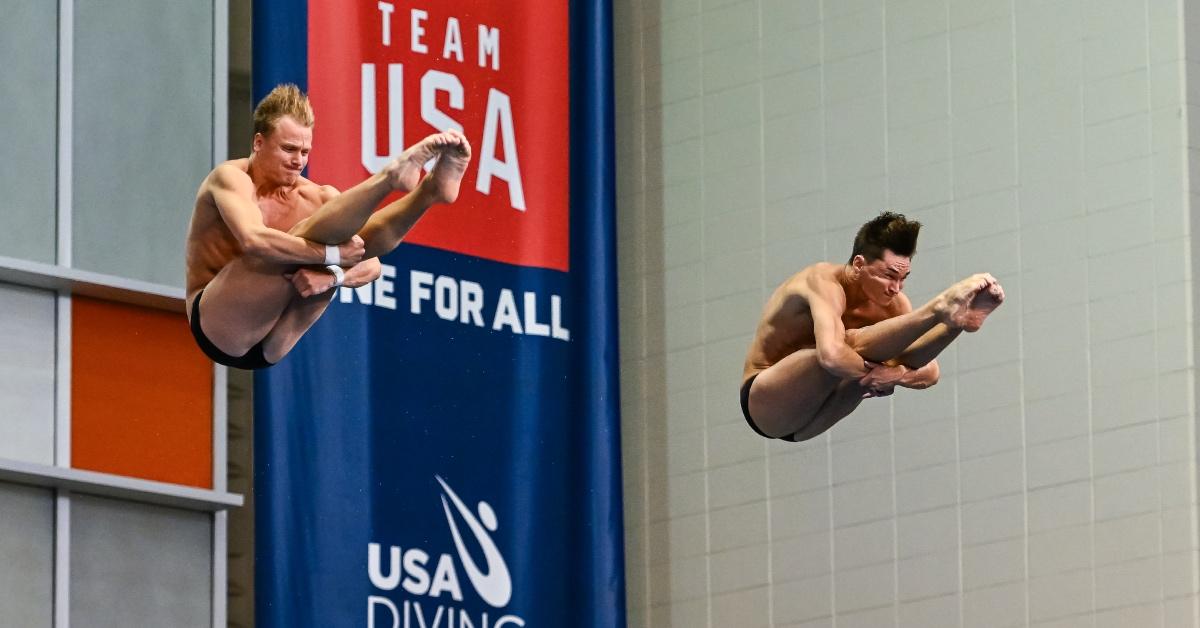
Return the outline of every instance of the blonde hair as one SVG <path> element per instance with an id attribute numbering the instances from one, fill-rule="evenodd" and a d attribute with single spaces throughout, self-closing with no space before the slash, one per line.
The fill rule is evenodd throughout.
<path id="1" fill-rule="evenodd" d="M 315 121 L 312 109 L 308 98 L 295 84 L 285 83 L 277 86 L 259 102 L 254 112 L 254 133 L 261 133 L 264 137 L 269 135 L 275 128 L 276 122 L 284 116 L 289 116 L 305 127 L 312 127 Z"/>

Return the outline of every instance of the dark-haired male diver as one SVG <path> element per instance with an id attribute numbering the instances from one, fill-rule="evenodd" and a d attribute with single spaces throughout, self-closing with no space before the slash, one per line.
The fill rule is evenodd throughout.
<path id="1" fill-rule="evenodd" d="M 915 311 L 902 290 L 914 254 L 920 223 L 887 211 L 861 227 L 856 237 L 850 261 L 846 264 L 818 263 L 805 268 L 785 281 L 770 297 L 745 360 L 740 406 L 752 430 L 765 437 L 799 442 L 817 436 L 851 413 L 864 398 L 890 395 L 896 386 L 919 389 L 936 384 L 939 374 L 935 357 L 964 331 L 974 332 L 1004 299 L 1004 291 L 990 274 L 976 274 L 955 284 Z"/>
<path id="2" fill-rule="evenodd" d="M 468 140 L 455 130 L 432 135 L 408 149 L 379 172 L 343 193 L 301 177 L 311 149 L 314 118 L 307 98 L 293 85 L 280 85 L 261 101 L 254 112 L 255 133 L 251 157 L 221 163 L 205 178 L 198 191 L 186 243 L 187 314 L 198 346 L 215 362 L 243 369 L 265 368 L 282 359 L 325 310 L 337 285 L 363 286 L 380 276 L 380 263 L 375 258 L 392 250 L 427 209 L 435 204 L 454 202 L 471 155 Z M 394 190 L 410 193 L 376 211 L 377 206 Z M 420 178 L 421 167 L 433 158 L 437 161 L 428 176 Z"/>

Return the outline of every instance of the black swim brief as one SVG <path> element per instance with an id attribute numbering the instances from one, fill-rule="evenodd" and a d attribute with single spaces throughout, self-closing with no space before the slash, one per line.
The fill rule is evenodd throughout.
<path id="1" fill-rule="evenodd" d="M 741 388 L 740 399 L 743 414 L 750 428 L 757 434 L 765 438 L 772 439 L 776 438 L 768 436 L 760 430 L 750 415 L 749 408 L 749 398 L 752 385 L 758 374 L 755 374 L 745 381 Z M 793 434 L 778 438 L 778 439 L 790 442 L 796 442 Z"/>
<path id="2" fill-rule="evenodd" d="M 274 365 L 265 359 L 262 341 L 250 349 L 245 355 L 238 357 L 228 355 L 215 346 L 202 331 L 200 306 L 203 290 L 201 290 L 194 299 L 190 324 L 191 331 L 199 347 L 214 362 L 230 367 L 248 370 L 262 369 Z"/>

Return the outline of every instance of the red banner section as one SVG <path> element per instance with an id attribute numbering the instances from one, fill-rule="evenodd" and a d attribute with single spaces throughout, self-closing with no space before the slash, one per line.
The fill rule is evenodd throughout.
<path id="1" fill-rule="evenodd" d="M 429 134 L 454 127 L 466 133 L 474 153 L 456 204 L 432 208 L 405 241 L 507 263 L 567 271 L 569 252 L 569 154 L 568 3 L 526 0 L 486 3 L 465 0 L 402 2 L 311 0 L 309 7 L 309 92 L 317 119 L 309 171 L 312 180 L 346 190 L 383 166 L 407 146 Z"/>

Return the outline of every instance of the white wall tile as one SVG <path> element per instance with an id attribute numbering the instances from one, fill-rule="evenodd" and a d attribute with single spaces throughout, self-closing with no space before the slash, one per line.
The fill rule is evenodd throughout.
<path id="1" fill-rule="evenodd" d="M 748 628 L 766 628 L 770 625 L 768 591 L 766 587 L 759 588 L 714 595 L 712 599 L 712 619 L 713 625 L 736 625 Z"/>
<path id="2" fill-rule="evenodd" d="M 747 462 L 765 457 L 766 440 L 751 431 L 743 420 L 730 423 L 714 425 L 707 432 L 708 444 L 707 449 L 707 467 L 714 468 Z"/>
<path id="3" fill-rule="evenodd" d="M 897 429 L 915 426 L 950 418 L 955 415 L 956 399 L 956 387 L 950 376 L 946 372 L 954 360 L 944 360 L 948 355 L 952 356 L 954 349 L 952 348 L 940 356 L 939 363 L 943 365 L 943 372 L 939 384 L 931 388 L 918 391 L 901 391 L 892 397 L 895 410 L 895 423 Z"/>
<path id="4" fill-rule="evenodd" d="M 1094 607 L 1092 585 L 1093 575 L 1090 569 L 1057 574 L 1037 578 L 1031 578 L 1028 585 L 1029 593 L 1029 618 L 1034 622 L 1051 619 L 1056 619 L 1092 611 Z"/>
<path id="5" fill-rule="evenodd" d="M 882 476 L 890 476 L 892 472 L 892 437 L 889 432 L 851 441 L 835 441 L 832 446 L 833 480 L 835 484 L 847 483 Z"/>
<path id="6" fill-rule="evenodd" d="M 1093 388 L 1092 395 L 1093 428 L 1098 431 L 1104 431 L 1146 421 L 1154 417 L 1156 381 L 1150 377 L 1137 380 L 1113 383 L 1101 388 Z"/>
<path id="7" fill-rule="evenodd" d="M 777 582 L 772 586 L 773 618 L 776 623 L 782 625 L 808 621 L 831 616 L 832 612 L 831 599 L 832 584 L 830 576 L 826 575 L 814 578 Z"/>
<path id="8" fill-rule="evenodd" d="M 1157 485 L 1162 508 L 1170 509 L 1196 504 L 1195 491 L 1195 469 L 1193 464 L 1188 462 L 1180 463 L 1165 463 L 1160 465 L 1154 470 L 1157 477 Z"/>
<path id="9" fill-rule="evenodd" d="M 959 482 L 957 465 L 949 464 L 933 467 L 929 467 L 909 472 L 899 473 L 895 476 L 896 510 L 897 514 L 909 514 L 946 507 L 958 501 Z"/>
<path id="10" fill-rule="evenodd" d="M 1013 132 L 1014 104 L 1015 99 L 1013 66 L 1010 59 L 999 59 L 971 68 L 953 71 L 951 77 L 951 96 L 955 112 L 966 114 L 964 118 L 976 120 L 985 124 L 990 122 L 1003 131 L 1007 137 L 1011 138 Z"/>
<path id="11" fill-rule="evenodd" d="M 773 78 L 780 75 L 810 68 L 821 69 L 821 27 L 817 25 L 800 27 L 793 31 L 781 32 L 774 32 L 770 24 L 764 22 L 764 36 L 761 42 L 762 50 L 762 76 Z"/>
<path id="12" fill-rule="evenodd" d="M 759 58 L 758 42 L 749 42 L 702 55 L 701 80 L 706 91 L 717 91 L 751 83 L 759 80 Z"/>
<path id="13" fill-rule="evenodd" d="M 1138 289 L 1126 291 L 1107 298 L 1091 302 L 1088 314 L 1089 332 L 1091 340 L 1096 343 L 1106 343 L 1153 332 L 1155 324 L 1153 310 L 1147 305 L 1153 303 L 1154 293 L 1152 286 L 1139 286 Z"/>
<path id="14" fill-rule="evenodd" d="M 674 518 L 704 512 L 706 506 L 705 502 L 706 478 L 704 473 L 700 472 L 666 479 L 666 504 L 665 515 L 670 518 Z"/>
<path id="15" fill-rule="evenodd" d="M 860 98 L 883 94 L 883 54 L 881 49 L 825 63 L 825 99 L 827 104 L 843 103 Z"/>
<path id="16" fill-rule="evenodd" d="M 906 558 L 930 554 L 945 550 L 950 539 L 957 539 L 959 532 L 959 514 L 957 508 L 946 508 L 909 515 L 903 515 L 897 518 L 897 557 Z"/>
<path id="17" fill-rule="evenodd" d="M 1093 441 L 1094 449 L 1095 471 L 1096 475 L 1106 475 L 1154 465 L 1158 462 L 1158 426 L 1152 422 L 1140 425 L 1096 434 Z"/>
<path id="18" fill-rule="evenodd" d="M 966 590 L 974 590 L 1024 580 L 1026 571 L 1025 556 L 1026 548 L 1024 539 L 1014 539 L 984 545 L 964 547 L 962 552 L 963 585 Z"/>
<path id="19" fill-rule="evenodd" d="M 1146 468 L 1130 472 L 1121 473 L 1109 476 L 1097 477 L 1094 482 L 1095 498 L 1095 514 L 1098 521 L 1151 512 L 1158 507 L 1159 493 L 1156 489 L 1157 469 Z"/>
<path id="20" fill-rule="evenodd" d="M 895 625 L 895 611 L 889 607 L 842 613 L 837 616 L 839 627 L 850 628 L 889 628 Z"/>
<path id="21" fill-rule="evenodd" d="M 1110 77 L 1085 82 L 1083 87 L 1084 121 L 1089 124 L 1117 118 L 1146 111 L 1146 100 L 1145 95 L 1148 84 L 1147 72 L 1142 69 L 1136 71 Z"/>
<path id="22" fill-rule="evenodd" d="M 953 421 L 945 420 L 905 429 L 897 429 L 894 436 L 895 443 L 894 447 L 895 469 L 899 472 L 946 464 L 955 460 L 957 455 L 957 430 Z"/>
<path id="23" fill-rule="evenodd" d="M 649 566 L 650 583 L 650 600 L 652 605 L 683 600 L 702 598 L 707 595 L 709 569 L 707 556 L 700 556 L 654 563 Z"/>
<path id="24" fill-rule="evenodd" d="M 779 540 L 829 530 L 831 526 L 830 519 L 830 494 L 828 490 L 817 490 L 775 498 L 771 502 L 771 538 Z"/>
<path id="25" fill-rule="evenodd" d="M 1162 576 L 1159 557 L 1111 565 L 1096 566 L 1096 598 L 1098 608 L 1116 608 L 1145 603 L 1162 597 Z"/>
<path id="26" fill-rule="evenodd" d="M 900 603 L 898 610 L 898 627 L 903 628 L 956 628 L 962 625 L 960 618 L 959 607 L 960 603 L 957 594 Z"/>
<path id="27" fill-rule="evenodd" d="M 708 599 L 692 599 L 650 607 L 650 626 L 668 626 L 672 628 L 690 626 L 706 625 L 708 618 Z"/>
<path id="28" fill-rule="evenodd" d="M 707 550 L 708 522 L 705 514 L 697 514 L 667 520 L 650 524 L 649 558 L 650 562 L 659 562 L 672 559 L 693 558 L 705 554 Z"/>
<path id="29" fill-rule="evenodd" d="M 833 510 L 835 526 L 840 527 L 881 519 L 892 516 L 893 512 L 892 494 L 894 481 L 892 477 L 882 477 L 861 481 L 833 486 Z"/>
<path id="30" fill-rule="evenodd" d="M 892 561 L 895 555 L 894 524 L 890 518 L 880 521 L 839 528 L 834 531 L 834 570 L 841 570 Z"/>
<path id="31" fill-rule="evenodd" d="M 1023 419 L 1020 406 L 1009 406 L 974 414 L 962 416 L 959 420 L 958 436 L 959 440 L 959 454 L 963 459 L 977 458 L 1013 450 L 1020 449 L 1023 443 Z"/>
<path id="32" fill-rule="evenodd" d="M 1088 525 L 1057 529 L 1030 535 L 1028 548 L 1030 577 L 1035 578 L 1076 571 L 1090 568 L 1093 563 L 1093 527 Z"/>
<path id="33" fill-rule="evenodd" d="M 965 414 L 971 414 L 1008 406 L 1018 403 L 1020 399 L 1019 388 L 1019 363 L 1013 362 L 960 374 L 958 379 L 959 411 Z"/>
<path id="34" fill-rule="evenodd" d="M 900 559 L 897 566 L 898 581 L 897 588 L 901 603 L 939 596 L 957 592 L 960 584 L 960 570 L 959 553 L 955 551 L 943 551 L 938 553 Z"/>
<path id="35" fill-rule="evenodd" d="M 959 155 L 955 155 L 954 166 L 954 189 L 956 197 L 964 198 L 1011 187 L 1016 184 L 1016 153 L 1014 144 L 1007 144 L 977 152 Z"/>
<path id="36" fill-rule="evenodd" d="M 758 3 L 753 1 L 743 1 L 703 11 L 701 17 L 701 39 L 702 49 L 706 52 L 716 51 L 755 41 L 760 37 Z"/>
<path id="37" fill-rule="evenodd" d="M 947 75 L 943 74 L 933 77 L 920 79 L 901 85 L 889 86 L 887 94 L 888 100 L 888 119 L 890 124 L 902 126 L 938 120 L 948 120 L 949 116 L 948 103 L 949 83 Z"/>
<path id="38" fill-rule="evenodd" d="M 1092 475 L 1091 442 L 1088 438 L 1072 438 L 1029 447 L 1026 457 L 1027 482 L 1030 489 L 1085 480 Z"/>
<path id="39" fill-rule="evenodd" d="M 1024 451 L 1011 451 L 962 461 L 961 466 L 962 489 L 962 501 L 969 502 L 988 499 L 1021 492 L 1024 478 L 1022 471 L 1024 460 Z"/>
<path id="40" fill-rule="evenodd" d="M 772 547 L 771 572 L 773 582 L 778 583 L 809 579 L 819 576 L 826 576 L 833 572 L 831 563 L 832 549 L 830 533 L 818 533 L 775 542 Z"/>
<path id="41" fill-rule="evenodd" d="M 1164 624 L 1164 612 L 1162 606 L 1158 604 L 1145 605 L 1098 612 L 1096 616 L 1096 628 L 1119 628 L 1129 626 L 1143 626 L 1149 628 L 1171 625 L 1185 625 L 1183 624 Z"/>
<path id="42" fill-rule="evenodd" d="M 821 0 L 762 0 L 762 12 L 764 29 L 774 32 L 789 32 L 804 26 L 818 23 L 821 18 Z"/>
<path id="43" fill-rule="evenodd" d="M 1099 522 L 1095 524 L 1095 561 L 1097 565 L 1107 565 L 1155 556 L 1160 550 L 1162 537 L 1161 528 L 1163 516 L 1157 512 L 1124 518 Z"/>
<path id="44" fill-rule="evenodd" d="M 883 0 L 844 0 L 844 1 L 833 3 L 824 3 L 822 6 L 822 18 L 827 19 L 840 17 L 852 14 L 864 12 L 870 9 L 881 9 L 883 5 Z"/>
<path id="45" fill-rule="evenodd" d="M 1079 391 L 1043 399 L 1032 399 L 1027 396 L 1025 430 L 1027 444 L 1034 444 L 1088 434 L 1090 430 L 1088 408 L 1088 397 L 1085 392 Z"/>
<path id="46" fill-rule="evenodd" d="M 894 600 L 895 575 L 893 564 L 884 564 L 853 569 L 839 570 L 834 573 L 835 591 L 835 609 L 839 616 L 843 614 L 859 610 L 872 609 L 891 604 Z M 888 614 L 892 612 L 889 607 Z"/>
<path id="47" fill-rule="evenodd" d="M 1011 495 L 987 500 L 968 503 L 961 506 L 961 542 L 965 545 L 976 545 L 1017 538 L 1024 534 L 1025 526 L 1025 500 L 1023 495 Z"/>
<path id="48" fill-rule="evenodd" d="M 766 498 L 765 460 L 757 460 L 714 469 L 709 472 L 709 496 L 708 507 L 716 509 L 762 500 Z"/>
<path id="49" fill-rule="evenodd" d="M 1194 571 L 1196 558 L 1195 553 L 1171 553 L 1161 556 L 1162 570 L 1163 596 L 1167 598 L 1194 597 L 1198 593 L 1196 584 L 1189 575 Z M 1181 623 L 1169 625 L 1186 625 Z"/>
<path id="50" fill-rule="evenodd" d="M 880 49 L 883 45 L 884 15 L 881 2 L 863 11 L 829 18 L 823 24 L 824 36 L 824 61 L 830 62 Z"/>
<path id="51" fill-rule="evenodd" d="M 1030 533 L 1045 531 L 1060 527 L 1084 525 L 1092 521 L 1092 486 L 1090 481 L 1069 484 L 1028 491 L 1028 526 Z"/>
<path id="52" fill-rule="evenodd" d="M 768 558 L 768 549 L 766 545 L 757 545 L 713 553 L 710 558 L 712 592 L 716 594 L 725 593 L 766 585 L 769 577 Z"/>
<path id="53" fill-rule="evenodd" d="M 952 13 L 951 28 L 951 44 L 952 66 L 954 70 L 976 68 L 998 60 L 1006 59 L 1012 61 L 1013 48 L 1012 21 L 1011 16 L 1006 15 L 986 21 L 968 25 L 956 24 Z"/>
<path id="54" fill-rule="evenodd" d="M 763 501 L 719 510 L 714 510 L 709 513 L 710 531 L 710 551 L 719 552 L 747 546 L 764 546 L 768 541 L 768 523 L 767 502 Z"/>
<path id="55" fill-rule="evenodd" d="M 773 455 L 769 459 L 771 492 L 772 497 L 788 495 L 820 488 L 827 488 L 831 485 L 827 444 L 824 436 L 801 443 L 789 444 L 786 452 Z"/>
<path id="56" fill-rule="evenodd" d="M 962 596 L 964 626 L 974 626 L 1005 627 L 1026 625 L 1026 593 L 1024 583 L 1012 583 L 993 587 L 964 592 Z"/>

